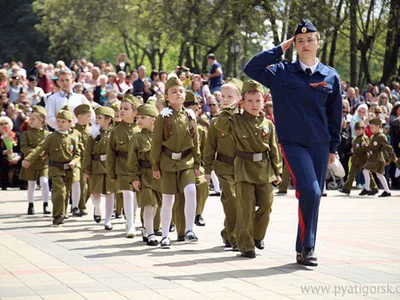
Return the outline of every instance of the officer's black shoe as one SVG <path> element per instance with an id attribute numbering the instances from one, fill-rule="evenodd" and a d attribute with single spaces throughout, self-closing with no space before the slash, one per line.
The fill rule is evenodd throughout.
<path id="1" fill-rule="evenodd" d="M 237 243 L 233 243 L 232 246 L 232 251 L 238 252 L 239 250 Z"/>
<path id="2" fill-rule="evenodd" d="M 162 236 L 162 232 L 159 230 L 154 230 L 155 237 L 156 236 Z"/>
<path id="3" fill-rule="evenodd" d="M 113 229 L 113 226 L 111 225 L 107 225 L 109 224 L 105 225 L 105 230 L 109 230 L 108 231 Z"/>
<path id="4" fill-rule="evenodd" d="M 34 209 L 34 205 L 33 203 L 29 203 L 27 214 L 30 215 L 34 215 L 35 213 Z"/>
<path id="5" fill-rule="evenodd" d="M 264 248 L 264 241 L 262 240 L 254 240 L 255 247 L 261 250 L 265 249 Z"/>
<path id="6" fill-rule="evenodd" d="M 158 241 L 155 239 L 155 235 L 153 234 L 151 234 L 146 237 L 147 239 L 147 245 L 150 246 L 156 246 L 158 245 Z"/>
<path id="7" fill-rule="evenodd" d="M 370 191 L 368 191 L 365 189 L 363 189 L 359 194 L 360 196 L 369 195 Z"/>
<path id="8" fill-rule="evenodd" d="M 350 195 L 350 190 L 343 188 L 338 190 L 340 191 L 339 192 L 349 195 Z"/>
<path id="9" fill-rule="evenodd" d="M 99 215 L 94 215 L 94 220 L 96 223 L 100 223 L 101 221 L 101 216 Z"/>
<path id="10" fill-rule="evenodd" d="M 221 196 L 221 193 L 219 192 L 216 192 L 212 193 L 208 196 L 217 196 L 217 197 Z"/>
<path id="11" fill-rule="evenodd" d="M 62 216 L 55 217 L 53 220 L 53 225 L 58 225 L 62 224 L 64 220 L 64 216 L 60 215 Z"/>
<path id="12" fill-rule="evenodd" d="M 229 248 L 232 247 L 231 243 L 227 240 L 225 240 L 223 241 L 224 245 L 225 248 Z"/>
<path id="13" fill-rule="evenodd" d="M 171 224 L 169 230 L 169 232 L 174 232 L 176 229 L 175 225 L 173 224 Z"/>
<path id="14" fill-rule="evenodd" d="M 256 256 L 256 254 L 254 250 L 252 250 L 250 251 L 242 252 L 241 255 L 241 257 L 251 258 L 255 258 Z"/>
<path id="15" fill-rule="evenodd" d="M 50 210 L 48 208 L 48 203 L 46 202 L 44 203 L 43 204 L 43 213 L 46 214 L 51 214 Z"/>
<path id="16" fill-rule="evenodd" d="M 177 242 L 184 242 L 185 240 L 185 236 L 178 236 L 177 238 Z"/>
<path id="17" fill-rule="evenodd" d="M 380 195 L 378 196 L 381 197 L 390 197 L 391 195 L 392 194 L 385 191 Z"/>
<path id="18" fill-rule="evenodd" d="M 299 264 L 303 264 L 303 261 L 301 253 L 296 252 L 296 262 Z"/>
<path id="19" fill-rule="evenodd" d="M 81 209 L 83 210 L 80 210 L 82 216 L 88 215 L 88 211 L 87 213 L 86 209 Z"/>
<path id="20" fill-rule="evenodd" d="M 81 211 L 76 207 L 75 206 L 72 210 L 72 215 L 74 216 L 81 217 L 83 215 Z"/>
<path id="21" fill-rule="evenodd" d="M 370 190 L 368 195 L 373 196 L 377 194 L 378 194 L 379 190 L 377 189 L 372 189 L 371 192 Z"/>
<path id="22" fill-rule="evenodd" d="M 196 215 L 195 220 L 195 224 L 198 226 L 204 226 L 206 225 L 204 220 L 202 216 L 200 215 Z"/>
<path id="23" fill-rule="evenodd" d="M 302 251 L 302 255 L 303 265 L 310 266 L 316 266 L 318 265 L 317 258 L 314 252 L 314 249 L 312 248 L 308 248 L 304 247 Z"/>
<path id="24" fill-rule="evenodd" d="M 198 242 L 198 238 L 197 237 L 193 231 L 189 230 L 190 231 L 187 231 L 185 235 L 185 239 L 189 242 L 193 242 L 194 243 Z"/>
<path id="25" fill-rule="evenodd" d="M 162 239 L 160 243 L 161 248 L 165 249 L 169 249 L 171 245 L 170 239 L 167 237 L 166 237 Z"/>

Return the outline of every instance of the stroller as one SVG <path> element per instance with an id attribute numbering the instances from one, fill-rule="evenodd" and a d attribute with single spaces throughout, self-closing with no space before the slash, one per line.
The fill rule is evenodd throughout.
<path id="1" fill-rule="evenodd" d="M 328 165 L 326 177 L 326 189 L 329 190 L 337 190 L 337 189 L 342 187 L 344 183 L 345 171 L 337 155 L 334 164 Z"/>

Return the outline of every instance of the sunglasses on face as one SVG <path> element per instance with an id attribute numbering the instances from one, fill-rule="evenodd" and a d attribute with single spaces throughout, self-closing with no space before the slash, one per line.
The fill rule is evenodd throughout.
<path id="1" fill-rule="evenodd" d="M 217 104 L 209 104 L 208 106 L 212 107 L 213 106 L 217 106 Z"/>

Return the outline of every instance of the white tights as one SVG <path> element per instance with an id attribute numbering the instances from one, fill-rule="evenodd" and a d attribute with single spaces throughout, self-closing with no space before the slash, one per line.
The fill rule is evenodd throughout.
<path id="1" fill-rule="evenodd" d="M 194 183 L 189 184 L 184 187 L 185 204 L 184 211 L 185 215 L 186 225 L 185 232 L 192 231 L 195 218 L 197 202 L 196 195 L 196 187 Z M 172 211 L 175 199 L 175 195 L 167 194 L 162 194 L 162 201 L 163 201 L 161 209 L 162 234 L 162 238 L 168 237 L 172 216 Z"/>
<path id="2" fill-rule="evenodd" d="M 111 225 L 111 218 L 114 206 L 114 194 L 106 194 L 105 197 L 105 225 Z M 91 196 L 92 202 L 94 206 L 94 214 L 98 216 L 102 215 L 101 214 L 100 204 L 101 200 L 101 194 L 99 193 L 92 193 Z"/>
<path id="3" fill-rule="evenodd" d="M 46 203 L 48 202 L 49 196 L 49 182 L 47 177 L 43 176 L 41 177 L 40 178 L 40 183 L 42 195 L 43 202 Z M 36 181 L 28 181 L 28 192 L 27 190 L 28 195 L 28 199 L 29 203 L 33 203 L 34 201 L 34 193 L 36 186 Z"/>
<path id="4" fill-rule="evenodd" d="M 211 178 L 214 188 L 214 190 L 216 193 L 220 193 L 221 192 L 219 180 L 214 170 L 212 170 L 211 173 Z"/>
<path id="5" fill-rule="evenodd" d="M 390 193 L 390 190 L 386 179 L 383 174 L 379 173 L 376 173 L 377 177 L 381 183 L 384 189 L 387 193 Z M 363 169 L 363 173 L 365 180 L 365 189 L 368 191 L 370 191 L 370 171 L 366 169 Z"/>
<path id="6" fill-rule="evenodd" d="M 127 190 L 123 190 L 122 192 L 123 194 L 124 210 L 126 221 L 127 232 L 133 230 L 134 217 L 136 213 L 137 207 L 136 195 L 133 191 Z"/>
<path id="7" fill-rule="evenodd" d="M 144 207 L 143 215 L 144 221 L 145 235 L 147 236 L 151 234 L 154 234 L 154 219 L 156 215 L 157 207 L 155 206 L 148 206 Z"/>
<path id="8" fill-rule="evenodd" d="M 73 208 L 78 208 L 79 206 L 81 192 L 81 188 L 80 183 L 79 181 L 72 183 L 71 193 L 72 205 Z"/>

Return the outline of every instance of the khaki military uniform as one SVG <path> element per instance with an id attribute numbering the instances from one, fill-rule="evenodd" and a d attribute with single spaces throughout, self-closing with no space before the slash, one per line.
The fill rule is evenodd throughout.
<path id="1" fill-rule="evenodd" d="M 231 245 L 236 243 L 236 226 L 237 214 L 234 172 L 234 161 L 236 154 L 236 146 L 231 135 L 220 131 L 215 128 L 215 123 L 218 118 L 217 117 L 212 120 L 208 131 L 207 142 L 205 148 L 204 160 L 205 164 L 205 174 L 211 174 L 212 168 L 218 177 L 222 191 L 221 200 L 225 214 L 224 227 L 221 233 L 221 235 L 224 241 L 228 241 Z"/>
<path id="2" fill-rule="evenodd" d="M 139 133 L 135 134 L 130 141 L 129 147 L 128 160 L 129 182 L 140 181 L 141 185 L 141 192 L 136 191 L 138 206 L 142 208 L 146 206 L 157 206 L 161 207 L 161 194 L 151 187 L 159 185 L 159 180 L 154 180 L 150 162 L 150 153 L 152 142 L 152 133 L 146 129 L 142 129 Z"/>
<path id="3" fill-rule="evenodd" d="M 116 192 L 116 188 L 115 183 L 111 181 L 107 174 L 106 165 L 106 153 L 108 142 L 110 135 L 110 130 L 101 130 L 99 135 L 96 137 L 89 136 L 85 147 L 85 151 L 83 154 L 83 158 L 82 169 L 84 173 L 90 176 L 89 180 L 90 194 L 96 193 L 105 194 L 111 194 Z"/>
<path id="4" fill-rule="evenodd" d="M 369 138 L 365 135 L 357 136 L 353 139 L 352 146 L 353 151 L 351 168 L 348 175 L 347 180 L 343 186 L 343 189 L 349 191 L 351 190 L 354 180 L 357 175 L 357 173 L 361 170 L 368 160 L 370 155 L 369 154 Z M 378 189 L 375 181 L 372 175 L 371 178 L 370 186 L 372 190 Z"/>
<path id="5" fill-rule="evenodd" d="M 177 194 L 181 193 L 186 185 L 196 182 L 194 170 L 199 170 L 201 160 L 197 135 L 196 120 L 191 117 L 189 112 L 184 108 L 180 111 L 175 111 L 173 108 L 166 107 L 157 118 L 153 133 L 153 140 L 150 155 L 152 167 L 152 171 L 160 171 L 161 175 L 159 191 L 164 194 Z M 170 111 L 170 115 L 165 114 Z"/>
<path id="6" fill-rule="evenodd" d="M 289 170 L 287 166 L 287 164 L 285 164 L 283 170 L 282 177 L 282 181 L 279 185 L 279 192 L 287 192 L 290 182 L 291 177 L 290 174 Z"/>
<path id="7" fill-rule="evenodd" d="M 370 154 L 369 158 L 367 162 L 363 167 L 363 168 L 379 174 L 384 174 L 385 170 L 385 164 L 389 162 L 396 161 L 396 157 L 392 147 L 390 145 L 384 133 L 379 132 L 373 135 L 370 140 L 369 146 Z"/>
<path id="8" fill-rule="evenodd" d="M 38 181 L 40 177 L 48 177 L 48 162 L 49 158 L 47 154 L 46 155 L 38 157 L 34 162 L 28 169 L 22 167 L 20 174 L 20 179 L 30 181 Z M 51 133 L 47 130 L 43 129 L 32 129 L 24 132 L 21 138 L 21 150 L 26 157 Z"/>
<path id="9" fill-rule="evenodd" d="M 106 167 L 108 175 L 112 180 L 116 180 L 118 191 L 127 190 L 134 191 L 129 181 L 129 174 L 127 165 L 129 144 L 130 140 L 135 133 L 139 132 L 139 128 L 137 127 L 136 123 L 129 124 L 123 121 L 120 122 L 120 123 L 112 128 L 108 144 L 106 160 Z"/>
<path id="10" fill-rule="evenodd" d="M 246 112 L 232 114 L 232 109 L 229 108 L 222 111 L 220 115 L 215 122 L 215 128 L 220 131 L 226 134 L 232 135 L 234 141 L 237 149 L 236 156 L 234 163 L 234 173 L 236 185 L 237 213 L 237 217 L 236 236 L 239 249 L 242 253 L 254 250 L 254 240 L 263 240 L 269 223 L 273 200 L 273 191 L 272 182 L 276 180 L 276 175 L 282 174 L 282 158 L 275 131 L 275 125 L 262 115 L 255 117 Z M 258 206 L 257 211 L 254 210 Z"/>
<path id="11" fill-rule="evenodd" d="M 86 209 L 86 204 L 88 200 L 90 197 L 90 191 L 88 183 L 84 176 L 83 168 L 81 167 L 80 170 L 80 181 L 81 193 L 80 197 L 79 208 L 81 211 Z M 77 135 L 78 131 L 80 133 L 79 140 L 80 138 L 81 148 L 81 153 L 83 154 L 85 151 L 85 147 L 88 139 L 90 135 L 90 125 L 84 125 L 76 124 L 73 130 L 72 136 Z M 83 155 L 82 154 L 81 162 L 81 166 L 82 166 L 83 162 Z"/>
<path id="12" fill-rule="evenodd" d="M 60 216 L 67 216 L 66 212 L 69 196 L 71 190 L 72 182 L 79 181 L 79 172 L 75 172 L 67 165 L 71 162 L 78 166 L 81 158 L 80 145 L 70 134 L 56 131 L 46 137 L 44 141 L 37 146 L 25 159 L 27 161 L 31 164 L 38 158 L 43 151 L 49 155 L 50 161 L 49 174 L 53 181 L 52 190 L 53 214 L 53 218 L 56 218 Z"/>

